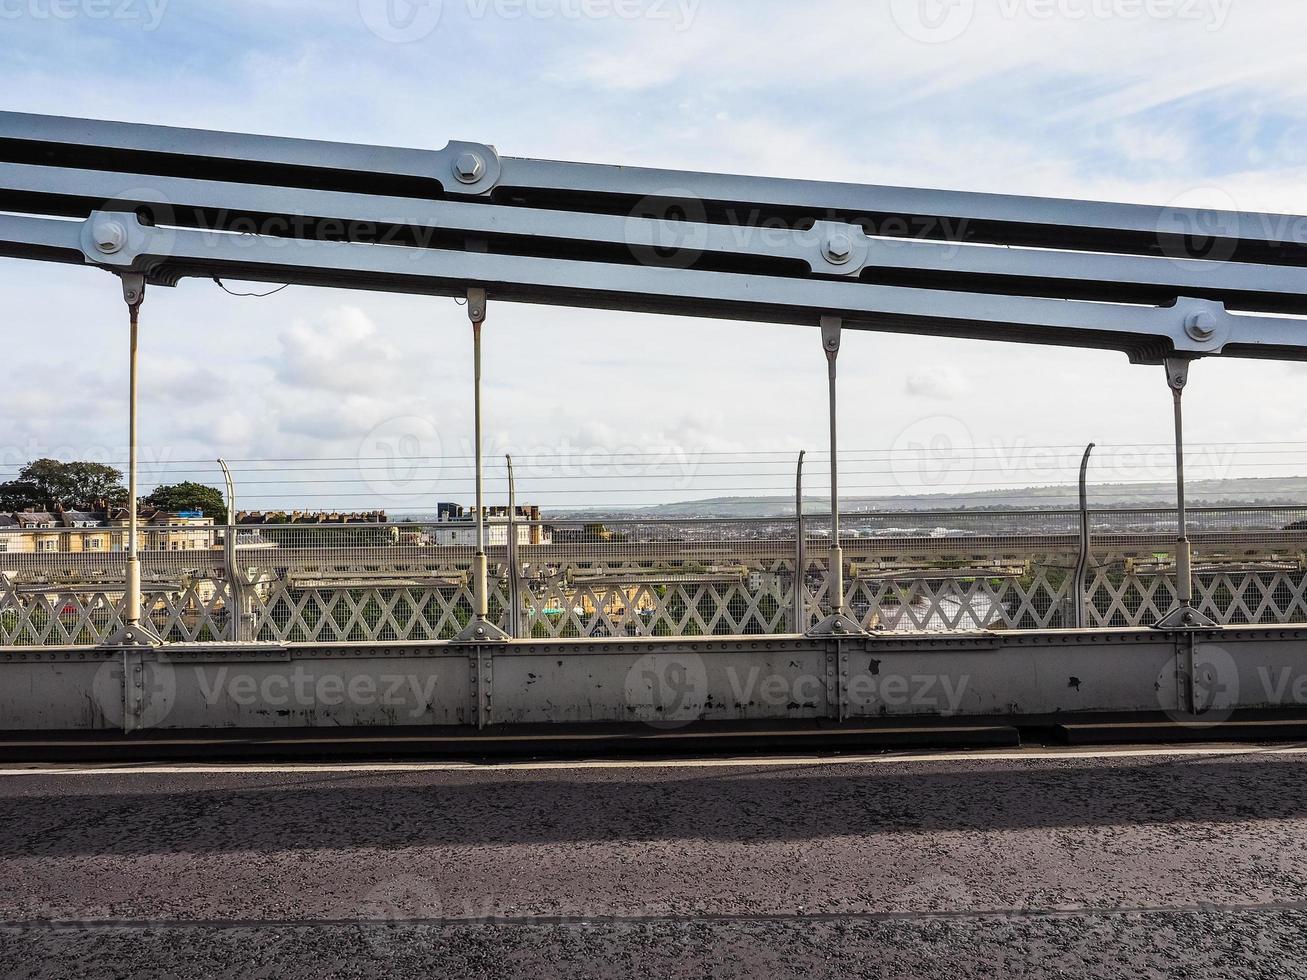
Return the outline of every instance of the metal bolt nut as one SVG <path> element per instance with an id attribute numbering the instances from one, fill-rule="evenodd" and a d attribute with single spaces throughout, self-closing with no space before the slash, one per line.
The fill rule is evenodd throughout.
<path id="1" fill-rule="evenodd" d="M 825 245 L 825 255 L 832 263 L 841 264 L 848 262 L 852 256 L 853 244 L 851 238 L 845 233 L 835 233 L 830 236 Z"/>
<path id="2" fill-rule="evenodd" d="M 459 155 L 454 164 L 454 173 L 457 179 L 461 182 L 469 184 L 475 183 L 480 180 L 486 171 L 485 162 L 479 155 L 469 151 Z"/>
<path id="3" fill-rule="evenodd" d="M 118 221 L 106 221 L 97 225 L 94 230 L 94 235 L 96 247 L 102 254 L 115 254 L 124 247 L 127 241 L 127 230 L 124 224 Z"/>
<path id="4" fill-rule="evenodd" d="M 1217 318 L 1210 312 L 1203 311 L 1192 314 L 1186 319 L 1185 330 L 1190 338 L 1199 342 L 1205 342 L 1211 340 L 1215 334 L 1218 326 Z"/>

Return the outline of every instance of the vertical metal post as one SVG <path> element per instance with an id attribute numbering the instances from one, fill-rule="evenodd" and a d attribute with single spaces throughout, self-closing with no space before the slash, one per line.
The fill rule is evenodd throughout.
<path id="1" fill-rule="evenodd" d="M 1191 362 L 1188 358 L 1172 357 L 1165 360 L 1168 385 L 1172 392 L 1175 435 L 1175 453 L 1177 496 L 1176 607 L 1156 624 L 1159 629 L 1186 629 L 1210 627 L 1216 625 L 1193 607 L 1192 577 L 1192 546 L 1187 534 L 1187 517 L 1185 491 L 1183 422 L 1183 393 L 1187 383 Z"/>
<path id="2" fill-rule="evenodd" d="M 828 397 L 830 453 L 831 539 L 829 555 L 828 588 L 831 613 L 810 631 L 815 635 L 834 635 L 864 632 L 861 626 L 844 614 L 843 552 L 840 543 L 840 526 L 838 470 L 837 401 L 837 360 L 841 345 L 842 321 L 839 317 L 823 316 L 820 323 L 823 346 L 828 364 Z"/>
<path id="3" fill-rule="evenodd" d="M 1181 375 L 1177 382 L 1173 382 L 1173 401 L 1175 440 L 1175 457 L 1177 504 L 1177 600 L 1182 607 L 1189 607 L 1192 603 L 1192 551 L 1187 532 L 1186 483 L 1184 471 L 1183 410 L 1183 386 L 1186 379 Z"/>
<path id="4" fill-rule="evenodd" d="M 488 611 L 484 501 L 483 429 L 482 414 L 482 345 L 481 329 L 485 314 L 484 306 L 477 310 L 473 310 L 473 297 L 469 294 L 468 306 L 472 320 L 474 364 L 475 511 L 475 555 L 476 567 L 475 614 L 478 619 L 486 619 Z"/>
<path id="5" fill-rule="evenodd" d="M 135 273 L 121 274 L 123 296 L 129 311 L 129 402 L 128 533 L 126 567 L 124 625 L 107 643 L 111 646 L 153 646 L 163 642 L 151 626 L 142 624 L 142 600 L 138 532 L 138 366 L 139 312 L 145 296 L 145 276 Z"/>
<path id="6" fill-rule="evenodd" d="M 840 546 L 840 520 L 838 479 L 837 394 L 837 360 L 839 349 L 839 328 L 838 321 L 831 331 L 824 319 L 822 327 L 828 363 L 828 393 L 830 460 L 830 513 L 831 529 L 830 574 L 832 592 L 830 599 L 832 614 L 837 616 L 842 613 L 844 600 L 842 550 Z"/>
<path id="7" fill-rule="evenodd" d="M 242 642 L 247 638 L 244 634 L 245 609 L 237 561 L 237 511 L 234 480 L 229 467 L 223 459 L 217 459 L 223 474 L 226 492 L 226 518 L 224 530 L 224 563 L 228 586 L 229 604 L 230 638 L 232 642 Z"/>
<path id="8" fill-rule="evenodd" d="M 508 621 L 510 637 L 517 638 L 521 636 L 520 623 L 519 569 L 518 558 L 518 546 L 516 522 L 516 500 L 514 470 L 511 455 L 506 455 L 508 490 L 508 539 L 506 552 L 509 578 L 509 597 L 510 607 Z"/>
<path id="9" fill-rule="evenodd" d="M 138 544 L 138 331 L 139 311 L 144 296 L 138 293 L 136 302 L 129 304 L 130 329 L 129 352 L 129 459 L 128 492 L 129 520 L 125 621 L 130 626 L 137 626 L 141 617 L 141 580 Z"/>
<path id="10" fill-rule="evenodd" d="M 1096 446 L 1092 443 L 1086 448 L 1081 464 L 1079 476 L 1079 551 L 1072 584 L 1074 623 L 1075 628 L 1082 629 L 1087 627 L 1087 580 L 1091 542 L 1091 531 L 1088 508 L 1087 473 L 1091 457 Z"/>
<path id="11" fill-rule="evenodd" d="M 793 599 L 794 633 L 803 633 L 807 627 L 805 595 L 806 587 L 806 550 L 803 499 L 803 469 L 806 452 L 801 450 L 798 459 L 796 477 L 796 546 Z"/>
<path id="12" fill-rule="evenodd" d="M 474 378 L 475 536 L 476 540 L 473 567 L 474 606 L 472 621 L 457 639 L 463 641 L 500 641 L 508 639 L 508 635 L 488 620 L 488 566 L 485 535 L 482 394 L 481 328 L 487 314 L 487 294 L 483 288 L 470 288 L 467 294 L 467 308 L 473 331 Z"/>

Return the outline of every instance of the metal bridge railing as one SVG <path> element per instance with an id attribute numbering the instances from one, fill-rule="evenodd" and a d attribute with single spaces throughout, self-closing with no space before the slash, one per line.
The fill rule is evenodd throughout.
<path id="1" fill-rule="evenodd" d="M 794 519 L 642 519 L 515 522 L 490 524 L 488 533 L 490 619 L 519 638 L 772 635 L 805 631 L 830 611 L 829 521 L 819 516 L 806 518 L 801 566 Z M 844 610 L 866 628 L 890 631 L 1025 630 L 1073 627 L 1078 557 L 1086 552 L 1085 627 L 1152 626 L 1175 603 L 1176 540 L 1173 510 L 1091 511 L 1091 540 L 1081 542 L 1078 511 L 875 513 L 844 516 Z M 473 544 L 466 524 L 394 521 L 388 524 L 294 525 L 204 529 L 191 548 L 142 551 L 144 614 L 168 642 L 362 643 L 453 640 L 473 615 Z M 1206 508 L 1190 513 L 1195 604 L 1217 623 L 1270 625 L 1307 622 L 1307 507 Z M 31 531 L 0 529 L 0 647 L 103 644 L 124 622 L 125 554 L 120 551 L 38 550 Z M 60 529 L 61 545 L 71 548 L 77 532 Z"/>

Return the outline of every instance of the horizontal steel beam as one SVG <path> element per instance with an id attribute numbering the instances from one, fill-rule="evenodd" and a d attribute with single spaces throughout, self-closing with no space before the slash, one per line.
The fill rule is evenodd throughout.
<path id="1" fill-rule="evenodd" d="M 1211 301 L 1180 297 L 1172 307 L 1151 307 L 886 286 L 824 279 L 793 281 L 764 276 L 573 261 L 551 258 L 216 233 L 142 225 L 136 216 L 96 212 L 76 231 L 82 255 L 95 255 L 97 234 L 109 225 L 122 229 L 123 245 L 113 254 L 101 255 L 97 263 L 116 272 L 148 272 L 154 282 L 172 283 L 185 276 L 211 276 L 456 297 L 471 283 L 481 284 L 494 298 L 511 301 L 814 325 L 825 315 L 841 316 L 850 328 L 1123 350 L 1136 362 L 1153 363 L 1178 350 L 1196 357 L 1226 352 L 1259 357 L 1307 358 L 1307 325 L 1291 319 L 1232 314 Z M 71 221 L 0 215 L 0 254 L 41 253 L 41 257 L 78 261 Z M 1206 340 L 1193 337 L 1189 327 L 1201 316 L 1211 328 Z"/>
<path id="2" fill-rule="evenodd" d="M 956 219 L 995 228 L 1024 229 L 1032 244 L 1072 247 L 1073 241 L 1139 243 L 1168 236 L 1208 238 L 1227 245 L 1268 247 L 1302 258 L 1307 248 L 1307 222 L 1291 215 L 1140 205 L 691 172 L 501 157 L 491 146 L 453 141 L 440 150 L 409 149 L 217 132 L 139 124 L 0 112 L 0 159 L 27 162 L 43 159 L 70 160 L 77 166 L 106 161 L 121 169 L 155 173 L 219 177 L 253 168 L 277 186 L 322 186 L 324 175 L 367 175 L 381 183 L 388 177 L 425 179 L 448 193 L 481 197 L 495 190 L 498 198 L 538 201 L 532 194 L 579 197 L 593 206 L 605 198 L 622 214 L 631 200 L 687 201 L 708 204 L 730 203 L 763 211 L 822 216 L 899 216 Z M 453 177 L 457 158 L 466 151 L 484 155 L 485 174 L 469 184 Z"/>
<path id="3" fill-rule="evenodd" d="M 1307 698 L 1307 628 L 1247 628 L 1167 634 L 1150 630 L 894 635 L 835 640 L 804 637 L 516 641 L 493 648 L 403 643 L 338 646 L 171 646 L 164 650 L 116 652 L 84 648 L 0 650 L 0 730 L 57 730 L 440 726 L 644 721 L 664 729 L 699 721 L 967 716 L 1010 719 L 1099 712 L 1163 712 L 1198 725 L 1220 722 L 1234 710 L 1302 706 Z"/>
<path id="4" fill-rule="evenodd" d="M 750 228 L 689 221 L 667 222 L 637 215 L 590 214 L 452 200 L 430 200 L 136 174 L 0 163 L 0 210 L 41 209 L 53 214 L 83 218 L 101 210 L 146 212 L 154 224 L 287 238 L 329 236 L 337 240 L 419 244 L 427 247 L 462 250 L 470 236 L 485 239 L 501 254 L 533 254 L 586 244 L 607 261 L 686 267 L 752 258 L 759 273 L 777 275 L 774 263 L 786 261 L 806 274 L 836 275 L 846 279 L 921 281 L 993 291 L 992 280 L 1006 292 L 1116 302 L 1168 302 L 1179 294 L 1207 298 L 1250 311 L 1307 313 L 1307 267 L 1175 258 L 1155 255 L 1112 255 L 867 236 L 864 231 L 824 221 L 802 228 Z M 852 254 L 837 264 L 825 254 L 829 237 L 847 234 Z"/>
<path id="5" fill-rule="evenodd" d="M 0 254 L 90 264 L 171 285 L 183 276 L 215 276 L 444 295 L 485 287 L 494 299 L 816 325 L 823 316 L 841 317 L 855 328 L 1123 350 L 1134 360 L 1153 363 L 1173 354 L 1307 358 L 1307 322 L 1255 314 L 1307 314 L 1307 218 L 744 177 L 504 158 L 485 144 L 451 143 L 439 151 L 410 150 L 0 112 L 0 212 Z M 78 237 L 63 217 L 87 222 Z"/>

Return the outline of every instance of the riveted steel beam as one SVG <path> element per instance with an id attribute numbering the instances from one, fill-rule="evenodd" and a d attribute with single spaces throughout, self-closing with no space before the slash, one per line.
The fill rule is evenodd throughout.
<path id="1" fill-rule="evenodd" d="M 185 276 L 221 277 L 449 296 L 463 296 L 469 283 L 479 283 L 499 300 L 814 325 L 833 310 L 848 328 L 1124 350 L 1137 363 L 1154 363 L 1177 351 L 1193 357 L 1225 353 L 1294 359 L 1307 357 L 1307 323 L 1286 318 L 1232 314 L 1211 301 L 1182 296 L 1165 308 L 887 286 L 821 279 L 790 281 L 772 277 L 393 246 L 269 238 L 146 226 L 130 215 L 98 212 L 83 223 L 0 214 L 0 253 L 85 261 L 116 272 L 142 271 L 153 284 L 173 284 Z M 125 243 L 106 254 L 95 240 L 96 225 L 107 221 L 126 225 Z M 1199 316 L 1214 327 L 1205 339 L 1195 339 L 1186 328 Z"/>
<path id="2" fill-rule="evenodd" d="M 1262 315 L 1307 316 L 1307 217 L 1105 203 L 617 167 L 502 157 L 488 144 L 453 142 L 438 150 L 400 149 L 0 112 L 0 212 L 0 254 L 143 273 L 153 285 L 169 285 L 186 276 L 222 276 L 454 296 L 482 287 L 495 299 L 816 325 L 822 317 L 837 317 L 853 328 L 1124 350 L 1136 362 L 1159 363 L 1168 356 L 1307 357 L 1307 321 Z"/>
<path id="3" fill-rule="evenodd" d="M 1120 302 L 1165 302 L 1179 294 L 1207 297 L 1252 312 L 1307 313 L 1307 267 L 1147 255 L 1116 255 L 868 236 L 861 226 L 824 221 L 797 228 L 752 228 L 641 217 L 531 209 L 454 200 L 430 200 L 55 167 L 0 163 L 0 210 L 40 209 L 60 216 L 84 217 L 97 210 L 140 210 L 160 225 L 190 227 L 213 232 L 257 233 L 277 238 L 316 237 L 397 244 L 411 241 L 432 248 L 461 248 L 468 235 L 496 241 L 496 252 L 531 254 L 580 243 L 593 247 L 595 260 L 710 268 L 728 262 L 746 271 L 751 258 L 761 273 L 775 275 L 776 268 L 763 263 L 787 262 L 802 275 L 831 275 L 887 284 L 948 284 L 969 289 Z"/>

